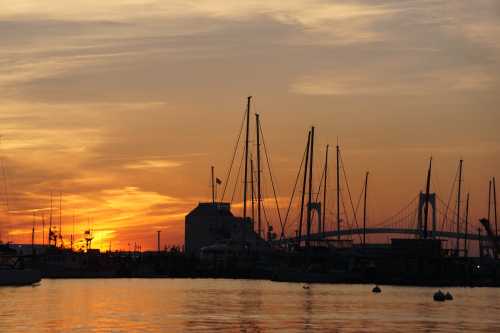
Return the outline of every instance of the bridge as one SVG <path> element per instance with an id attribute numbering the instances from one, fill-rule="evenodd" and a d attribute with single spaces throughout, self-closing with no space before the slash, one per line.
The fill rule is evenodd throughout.
<path id="1" fill-rule="evenodd" d="M 303 235 L 302 240 L 306 240 L 307 239 L 312 241 L 341 236 L 362 235 L 364 231 L 368 234 L 396 234 L 417 235 L 421 235 L 423 231 L 416 229 L 382 227 L 378 228 L 366 228 L 366 231 L 361 228 L 345 229 L 338 231 L 329 231 L 318 233 L 313 233 L 308 237 Z M 488 237 L 485 235 L 481 235 L 469 233 L 466 234 L 462 232 L 459 233 L 447 231 L 437 231 L 433 232 L 429 232 L 429 238 L 444 238 L 459 239 L 463 240 L 467 237 L 467 240 L 475 240 L 488 241 Z M 290 241 L 296 241 L 298 237 L 294 237 L 286 239 Z"/>
<path id="2" fill-rule="evenodd" d="M 472 224 L 463 216 L 457 217 L 456 213 L 450 206 L 450 204 L 443 201 L 434 193 L 430 193 L 427 199 L 424 193 L 419 193 L 403 208 L 392 216 L 378 223 L 372 223 L 364 229 L 359 226 L 354 209 L 350 222 L 344 206 L 344 213 L 341 220 L 344 227 L 339 230 L 325 230 L 324 222 L 321 221 L 321 205 L 317 202 L 313 207 L 318 218 L 316 220 L 317 231 L 308 235 L 303 232 L 300 238 L 301 241 L 311 241 L 356 235 L 387 234 L 412 235 L 416 237 L 421 237 L 424 233 L 424 207 L 427 200 L 430 211 L 429 217 L 428 238 L 435 239 L 450 239 L 462 241 L 474 241 L 489 242 L 487 234 L 471 233 L 471 230 L 477 231 L 477 223 Z M 295 242 L 299 239 L 296 235 L 288 238 L 283 237 L 280 241 L 288 242 Z M 457 229 L 457 219 L 459 221 Z M 470 227 L 474 224 L 474 228 Z"/>

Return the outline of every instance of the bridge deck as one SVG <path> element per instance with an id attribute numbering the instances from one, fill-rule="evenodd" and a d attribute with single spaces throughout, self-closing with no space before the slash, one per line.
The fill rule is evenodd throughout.
<path id="1" fill-rule="evenodd" d="M 449 238 L 456 239 L 458 235 L 459 239 L 465 239 L 466 236 L 468 240 L 488 240 L 488 237 L 486 235 L 482 235 L 480 238 L 478 234 L 474 234 L 468 233 L 469 234 L 444 231 L 437 231 L 434 233 L 431 231 L 429 231 L 429 237 L 445 238 Z M 329 232 L 311 234 L 309 240 L 317 240 L 321 239 L 341 236 L 354 235 L 363 235 L 363 228 L 356 228 L 354 229 L 346 229 L 338 231 L 327 231 Z M 389 228 L 366 228 L 366 234 L 406 234 L 417 235 L 421 234 L 421 231 L 417 229 Z M 286 240 L 296 240 L 298 237 L 291 237 Z M 303 236 L 302 239 L 305 240 L 307 236 Z"/>

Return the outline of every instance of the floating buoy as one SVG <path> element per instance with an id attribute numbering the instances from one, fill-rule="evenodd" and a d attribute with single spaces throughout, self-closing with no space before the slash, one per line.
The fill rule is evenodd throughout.
<path id="1" fill-rule="evenodd" d="M 307 289 L 306 290 L 311 288 L 307 285 L 303 285 L 303 289 Z"/>
<path id="2" fill-rule="evenodd" d="M 377 284 L 372 290 L 373 293 L 381 293 L 381 289 Z"/>
<path id="3" fill-rule="evenodd" d="M 446 299 L 446 297 L 444 293 L 440 290 L 438 290 L 433 296 L 434 301 L 444 302 Z"/>
<path id="4" fill-rule="evenodd" d="M 453 300 L 453 295 L 452 297 L 451 293 L 447 292 L 445 295 L 445 299 L 448 300 Z"/>

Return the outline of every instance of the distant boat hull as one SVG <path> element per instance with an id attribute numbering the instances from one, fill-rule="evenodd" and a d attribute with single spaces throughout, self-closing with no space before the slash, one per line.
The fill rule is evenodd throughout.
<path id="1" fill-rule="evenodd" d="M 0 286 L 16 286 L 31 285 L 37 283 L 41 281 L 41 275 L 40 271 L 36 270 L 28 269 L 0 269 Z"/>

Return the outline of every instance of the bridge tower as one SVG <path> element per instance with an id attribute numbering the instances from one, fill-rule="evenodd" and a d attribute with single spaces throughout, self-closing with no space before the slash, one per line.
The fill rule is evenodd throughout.
<path id="1" fill-rule="evenodd" d="M 323 221 L 322 220 L 322 216 L 321 212 L 322 212 L 321 202 L 310 202 L 312 203 L 308 204 L 308 210 L 312 212 L 315 211 L 317 216 L 317 229 L 318 235 L 320 235 L 324 229 L 323 224 L 322 226 Z"/>
<path id="2" fill-rule="evenodd" d="M 420 191 L 419 198 L 418 208 L 417 225 L 417 229 L 420 233 L 420 237 L 423 237 L 424 233 L 423 229 L 424 221 L 423 212 L 426 201 L 426 194 Z M 432 209 L 432 230 L 430 238 L 435 238 L 436 232 L 436 193 L 429 193 L 428 202 Z"/>

